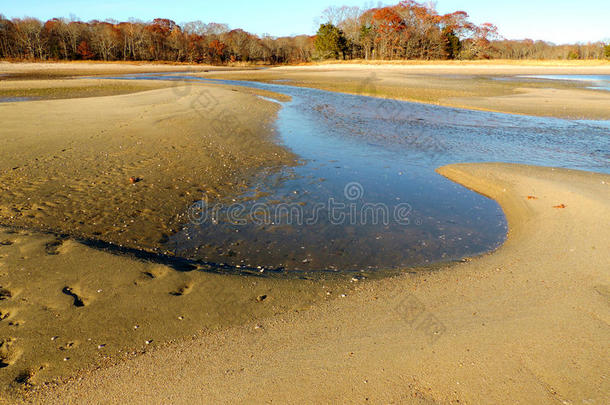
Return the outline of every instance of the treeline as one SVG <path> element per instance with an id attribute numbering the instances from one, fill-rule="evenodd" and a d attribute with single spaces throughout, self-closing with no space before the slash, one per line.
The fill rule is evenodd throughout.
<path id="1" fill-rule="evenodd" d="M 478 25 L 471 22 L 467 13 L 463 11 L 440 15 L 430 3 L 423 4 L 412 0 L 405 0 L 395 5 L 362 10 L 357 7 L 332 7 L 325 10 L 320 28 L 315 39 L 316 57 L 323 58 L 398 60 L 403 59 L 422 59 L 427 60 L 450 59 L 593 59 L 610 58 L 610 44 L 598 43 L 568 45 L 558 46 L 547 42 L 527 40 L 519 41 L 503 40 L 498 33 L 497 27 L 490 23 Z"/>
<path id="2" fill-rule="evenodd" d="M 34 18 L 15 19 L 9 20 L 0 15 L 0 58 L 7 59 L 54 60 L 159 61 L 219 64 L 230 62 L 258 62 L 272 64 L 292 63 L 306 61 L 312 59 L 313 38 L 308 36 L 277 38 L 266 36 L 261 38 L 239 29 L 230 30 L 227 25 L 214 23 L 206 24 L 200 21 L 192 22 L 179 26 L 174 21 L 166 19 L 156 19 L 151 22 L 132 21 L 128 22 L 104 21 L 80 22 L 57 18 L 43 22 Z"/>
<path id="3" fill-rule="evenodd" d="M 595 43 L 558 46 L 547 42 L 530 40 L 518 41 L 502 40 L 495 26 L 489 23 L 476 25 L 471 22 L 467 13 L 462 11 L 441 15 L 430 5 L 407 0 L 394 5 L 369 9 L 354 7 L 331 7 L 323 13 L 321 26 L 316 36 L 276 37 L 267 36 L 260 37 L 238 29 L 230 30 L 227 25 L 197 21 L 179 25 L 169 19 L 156 19 L 151 22 L 136 21 L 120 22 L 110 20 L 85 22 L 56 18 L 43 22 L 35 18 L 7 19 L 0 14 L 0 59 L 53 60 L 158 61 L 216 64 L 240 62 L 272 64 L 295 63 L 324 59 L 348 59 L 385 60 L 418 59 L 430 60 L 445 59 L 599 59 L 610 56 L 610 45 L 601 42 Z"/>

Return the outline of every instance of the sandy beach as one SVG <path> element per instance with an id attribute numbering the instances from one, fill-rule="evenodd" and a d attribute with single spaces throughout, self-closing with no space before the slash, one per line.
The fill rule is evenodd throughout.
<path id="1" fill-rule="evenodd" d="M 604 403 L 610 392 L 607 357 L 610 334 L 610 279 L 608 267 L 610 176 L 569 170 L 502 164 L 452 165 L 438 170 L 441 174 L 497 200 L 506 212 L 510 227 L 509 240 L 497 252 L 436 271 L 371 282 L 343 299 L 317 305 L 305 313 L 283 315 L 266 321 L 256 330 L 253 324 L 216 333 L 150 353 L 114 367 L 94 371 L 33 398 L 33 402 L 58 401 L 77 404 L 85 401 L 145 403 L 271 403 L 327 403 L 339 401 L 353 403 Z"/>
<path id="2" fill-rule="evenodd" d="M 353 94 L 358 94 L 445 106 L 508 113 L 578 119 L 610 119 L 610 91 L 586 89 L 583 83 L 542 80 L 537 81 L 520 77 L 524 75 L 610 75 L 610 64 L 602 61 L 589 63 L 579 62 L 532 62 L 522 64 L 492 61 L 477 61 L 479 62 L 381 63 L 376 64 L 348 63 L 335 64 L 329 63 L 290 67 L 282 67 L 246 72 L 233 71 L 196 73 L 205 77 L 260 81 L 316 88 Z"/>
<path id="3" fill-rule="evenodd" d="M 562 118 L 603 120 L 610 119 L 610 92 L 606 91 L 587 89 L 586 85 L 578 82 L 546 81 L 523 79 L 518 76 L 530 75 L 610 75 L 610 64 L 606 61 L 434 61 L 389 62 L 383 61 L 360 63 L 347 62 L 341 63 L 332 62 L 309 64 L 301 66 L 261 67 L 236 66 L 228 67 L 197 65 L 180 65 L 145 63 L 93 63 L 89 62 L 53 63 L 12 63 L 0 62 L 0 97 L 19 94 L 13 81 L 37 79 L 42 80 L 129 74 L 187 72 L 196 76 L 211 78 L 275 82 L 354 94 L 358 94 L 454 107 L 518 114 L 558 117 Z M 115 94 L 133 92 L 133 82 L 114 89 Z M 93 82 L 89 82 L 89 91 L 72 92 L 80 96 L 86 93 L 103 95 L 102 90 L 91 89 Z M 41 91 L 30 90 L 24 93 L 22 88 L 21 95 L 39 95 Z M 66 89 L 59 93 L 54 82 L 52 93 L 70 94 Z"/>
<path id="4" fill-rule="evenodd" d="M 177 259 L 161 249 L 166 239 L 188 222 L 188 207 L 205 195 L 214 201 L 229 200 L 251 186 L 255 174 L 297 164 L 297 157 L 277 142 L 273 125 L 280 105 L 257 96 L 286 100 L 284 95 L 234 86 L 188 82 L 100 80 L 89 76 L 155 72 L 192 71 L 198 76 L 268 81 L 289 80 L 289 84 L 458 107 L 568 118 L 610 119 L 610 92 L 589 90 L 578 84 L 499 81 L 489 77 L 525 74 L 609 74 L 610 65 L 574 66 L 527 66 L 476 64 L 371 66 L 331 65 L 215 72 L 213 67 L 140 64 L 0 64 L 0 97 L 34 97 L 34 101 L 0 103 L 0 351 L 0 401 L 39 403 L 454 403 L 604 403 L 610 394 L 608 357 L 610 336 L 610 275 L 608 271 L 610 236 L 610 175 L 580 171 L 498 163 L 448 165 L 437 170 L 440 175 L 497 201 L 507 216 L 509 237 L 500 250 L 458 263 L 447 263 L 366 279 L 330 274 L 268 277 L 257 269 L 221 275 L 215 267 Z"/>
<path id="5" fill-rule="evenodd" d="M 3 225 L 56 232 L 97 239 L 135 248 L 154 249 L 185 220 L 184 216 L 190 204 L 204 197 L 213 198 L 239 191 L 246 187 L 248 178 L 258 169 L 290 164 L 293 159 L 290 153 L 275 144 L 270 126 L 279 105 L 259 99 L 246 90 L 186 84 L 169 88 L 165 83 L 156 84 L 159 89 L 148 91 L 156 82 L 145 82 L 136 93 L 116 96 L 62 99 L 0 104 L 3 123 L 0 134 L 3 145 L 0 155 L 0 216 Z M 52 81 L 52 88 L 90 85 L 87 80 L 65 83 Z M 34 81 L 31 88 L 41 85 L 40 81 Z"/>
<path id="6" fill-rule="evenodd" d="M 79 61 L 63 62 L 15 63 L 0 61 L 0 78 L 4 80 L 45 79 L 55 79 L 79 76 L 105 76 L 117 74 L 137 74 L 163 72 L 196 72 L 230 70 L 230 67 L 226 67 L 203 65 L 159 63 L 133 62 L 103 62 L 97 61 L 93 62 Z"/>

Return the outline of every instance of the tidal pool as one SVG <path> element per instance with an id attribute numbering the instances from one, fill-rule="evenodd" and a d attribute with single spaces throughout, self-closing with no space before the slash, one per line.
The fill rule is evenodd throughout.
<path id="1" fill-rule="evenodd" d="M 252 189 L 225 201 L 208 201 L 205 196 L 189 210 L 191 222 L 169 240 L 167 247 L 180 256 L 218 264 L 288 270 L 357 270 L 395 269 L 463 258 L 493 250 L 504 242 L 507 230 L 506 219 L 497 203 L 443 178 L 433 170 L 448 163 L 495 161 L 562 167 L 609 172 L 610 143 L 608 122 L 579 121 L 519 116 L 466 110 L 344 94 L 277 84 L 212 80 L 219 83 L 259 88 L 290 95 L 293 101 L 283 103 L 275 125 L 278 141 L 299 156 L 301 164 L 259 174 Z M 199 105 L 213 115 L 229 110 L 210 97 L 202 97 Z M 190 75 L 136 75 L 129 79 L 204 80 Z"/>

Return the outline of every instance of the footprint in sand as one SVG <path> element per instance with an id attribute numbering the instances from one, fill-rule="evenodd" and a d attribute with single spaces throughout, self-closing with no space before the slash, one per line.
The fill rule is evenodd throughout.
<path id="1" fill-rule="evenodd" d="M 56 239 L 56 240 L 46 243 L 45 248 L 45 250 L 46 254 L 51 255 L 57 255 L 61 252 L 59 252 L 59 248 L 63 245 L 64 241 L 61 239 Z"/>
<path id="2" fill-rule="evenodd" d="M 76 307 L 83 307 L 87 305 L 88 303 L 88 299 L 82 295 L 82 293 L 76 288 L 75 288 L 67 286 L 62 289 L 62 293 L 72 297 L 74 301 L 73 300 L 73 305 Z"/>
<path id="3" fill-rule="evenodd" d="M 30 386 L 35 384 L 35 378 L 38 373 L 48 367 L 48 365 L 44 364 L 35 369 L 30 369 L 24 370 L 18 374 L 15 380 L 16 383 L 24 385 L 28 385 Z"/>
<path id="4" fill-rule="evenodd" d="M 13 297 L 13 293 L 8 289 L 4 287 L 0 286 L 0 301 L 7 300 Z"/>
<path id="5" fill-rule="evenodd" d="M 15 346 L 15 338 L 8 338 L 0 340 L 0 369 L 10 366 L 16 362 L 22 354 L 22 350 Z"/>
<path id="6" fill-rule="evenodd" d="M 15 310 L 9 309 L 0 309 L 0 321 L 9 320 L 13 315 L 13 311 Z"/>
<path id="7" fill-rule="evenodd" d="M 14 242 L 10 240 L 0 240 L 0 246 L 9 246 L 14 244 Z"/>
<path id="8" fill-rule="evenodd" d="M 194 282 L 189 282 L 179 287 L 179 288 L 172 292 L 170 292 L 171 295 L 176 296 L 182 296 L 187 295 L 192 292 L 194 286 Z"/>
<path id="9" fill-rule="evenodd" d="M 141 273 L 140 277 L 134 281 L 134 285 L 138 285 L 157 279 L 162 279 L 167 275 L 169 271 L 167 267 L 162 266 L 158 266 L 150 269 L 150 270 Z"/>
<path id="10" fill-rule="evenodd" d="M 16 308 L 6 308 L 4 309 L 0 309 L 0 322 L 6 322 L 7 326 L 17 327 L 21 326 L 24 322 L 25 321 L 14 319 L 18 311 Z"/>

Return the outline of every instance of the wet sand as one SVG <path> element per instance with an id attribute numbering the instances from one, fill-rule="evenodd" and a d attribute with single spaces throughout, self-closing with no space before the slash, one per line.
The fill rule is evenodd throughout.
<path id="1" fill-rule="evenodd" d="M 11 98 L 24 98 L 36 100 L 66 99 L 75 98 L 99 97 L 134 93 L 156 89 L 179 86 L 181 83 L 165 83 L 150 81 L 137 81 L 127 82 L 123 80 L 81 79 L 66 80 L 58 79 L 51 80 L 47 79 L 31 79 L 27 80 L 0 80 L 0 101 L 10 101 Z"/>
<path id="2" fill-rule="evenodd" d="M 197 74 L 207 77 L 243 80 L 256 80 L 316 88 L 353 94 L 358 94 L 454 107 L 519 114 L 579 119 L 610 119 L 610 92 L 599 90 L 586 89 L 584 83 L 526 79 L 515 77 L 522 75 L 576 74 L 580 75 L 610 74 L 610 64 L 601 61 L 597 63 L 570 64 L 557 62 L 520 64 L 510 63 L 463 63 L 457 62 L 441 64 L 428 63 L 395 64 L 389 63 L 369 64 L 325 64 L 290 67 L 282 67 L 250 72 L 210 72 Z"/>
<path id="3" fill-rule="evenodd" d="M 333 299 L 352 285 L 322 276 L 326 282 L 313 283 L 310 279 L 267 279 L 253 276 L 217 275 L 213 266 L 187 264 L 152 254 L 144 257 L 141 250 L 156 251 L 165 238 L 188 221 L 187 208 L 205 193 L 210 199 L 222 198 L 245 189 L 255 173 L 294 163 L 294 156 L 276 143 L 271 126 L 279 105 L 260 99 L 257 94 L 284 100 L 286 96 L 248 89 L 179 82 L 130 82 L 77 79 L 37 80 L 4 81 L 0 85 L 30 91 L 45 89 L 44 100 L 0 104 L 3 123 L 0 133 L 0 304 L 0 398 L 11 398 L 34 386 L 104 364 L 112 364 L 167 342 L 188 339 L 205 331 L 253 321 L 286 311 L 302 311 L 316 301 Z M 107 96 L 88 94 L 89 87 L 101 88 Z M 90 246 L 105 246 L 102 250 Z"/>
<path id="4" fill-rule="evenodd" d="M 13 63 L 0 61 L 0 81 L 32 79 L 55 79 L 71 77 L 88 76 L 105 76 L 119 74 L 136 74 L 160 72 L 188 72 L 222 70 L 230 70 L 235 68 L 229 67 L 219 66 L 159 63 L 135 62 L 86 62 L 82 61 L 62 62 Z M 241 67 L 240 69 L 252 69 L 249 67 Z"/>
<path id="5" fill-rule="evenodd" d="M 185 217 L 188 206 L 205 195 L 212 200 L 247 188 L 250 177 L 261 168 L 270 169 L 293 163 L 294 156 L 275 143 L 271 126 L 279 105 L 256 98 L 251 90 L 188 83 L 168 88 L 166 83 L 159 83 L 156 90 L 144 91 L 157 83 L 148 81 L 137 93 L 117 96 L 35 101 L 0 104 L 3 123 L 0 134 L 0 225 L 48 231 L 91 239 L 97 239 L 134 248 L 155 250 L 189 218 Z M 45 83 L 51 87 L 88 85 L 88 81 L 61 81 Z"/>
<path id="6" fill-rule="evenodd" d="M 496 252 L 433 272 L 414 274 L 360 284 L 359 289 L 338 300 L 315 305 L 310 311 L 283 315 L 264 321 L 257 330 L 252 324 L 213 333 L 126 361 L 116 366 L 85 373 L 69 383 L 40 393 L 32 401 L 162 403 L 212 402 L 217 403 L 309 402 L 326 403 L 503 403 L 509 398 L 512 403 L 603 403 L 610 393 L 607 377 L 610 370 L 607 360 L 610 336 L 610 277 L 608 270 L 610 176 L 570 170 L 503 164 L 461 164 L 441 168 L 438 173 L 497 200 L 506 212 L 510 228 L 508 241 Z"/>
<path id="7" fill-rule="evenodd" d="M 80 370 L 89 370 L 114 364 L 174 342 L 187 341 L 211 331 L 263 320 L 278 313 L 306 310 L 315 302 L 333 299 L 353 288 L 353 284 L 334 278 L 316 280 L 300 279 L 263 278 L 264 274 L 252 275 L 230 275 L 209 273 L 215 269 L 205 266 L 186 266 L 140 259 L 128 254 L 115 254 L 87 246 L 72 239 L 28 231 L 16 231 L 0 228 L 0 395 L 0 399 L 18 398 L 30 389 L 39 388 L 47 382 L 73 376 Z"/>

